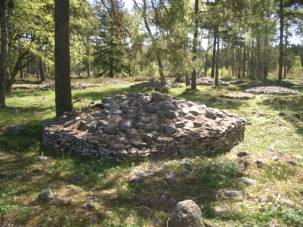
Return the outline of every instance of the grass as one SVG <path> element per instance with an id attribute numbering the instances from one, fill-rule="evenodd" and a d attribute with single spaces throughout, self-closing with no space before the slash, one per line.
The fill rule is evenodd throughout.
<path id="1" fill-rule="evenodd" d="M 41 145 L 41 124 L 44 120 L 54 117 L 54 91 L 36 91 L 16 90 L 7 99 L 8 108 L 0 113 L 0 225 L 47 226 L 165 226 L 169 216 L 176 202 L 186 199 L 193 199 L 201 208 L 205 222 L 211 226 L 267 226 L 274 223 L 284 226 L 302 226 L 303 167 L 302 157 L 303 143 L 303 88 L 303 81 L 295 77 L 295 88 L 302 92 L 298 95 L 290 96 L 257 95 L 255 99 L 243 100 L 220 98 L 220 94 L 243 90 L 240 86 L 234 85 L 215 89 L 210 86 L 199 86 L 198 91 L 192 92 L 183 86 L 169 90 L 169 94 L 178 97 L 237 113 L 248 121 L 244 141 L 230 152 L 213 157 L 193 157 L 184 159 L 146 160 L 138 162 L 129 162 L 117 163 L 113 161 L 90 160 L 68 153 L 56 153 L 44 150 Z M 88 104 L 93 100 L 99 100 L 103 97 L 123 93 L 133 92 L 129 83 L 124 83 L 73 91 L 74 108 L 80 108 Z M 132 169 L 153 170 L 154 174 L 138 185 L 129 185 L 127 181 Z M 47 204 L 36 201 L 37 193 L 46 188 L 51 188 L 58 198 L 64 198 L 68 201 L 57 199 Z M 25 125 L 31 129 L 17 136 L 10 136 L 4 133 L 4 127 L 12 123 Z M 225 198 L 222 192 L 225 189 L 241 190 L 243 194 L 242 200 Z M 239 177 L 247 176 L 257 180 L 257 185 L 247 186 L 240 182 Z M 80 205 L 86 202 L 92 202 L 96 207 L 91 210 L 80 209 Z M 184 176 L 185 162 L 191 162 L 192 170 L 189 175 Z M 250 157 L 239 159 L 236 154 L 240 151 L 250 152 Z M 214 207 L 224 207 L 228 210 L 223 215 L 216 213 Z M 166 174 L 172 174 L 176 177 L 171 184 L 165 180 Z M 42 154 L 50 158 L 45 161 L 39 161 L 37 157 Z M 261 169 L 254 163 L 260 159 L 263 164 Z M 292 202 L 285 202 L 286 198 Z"/>

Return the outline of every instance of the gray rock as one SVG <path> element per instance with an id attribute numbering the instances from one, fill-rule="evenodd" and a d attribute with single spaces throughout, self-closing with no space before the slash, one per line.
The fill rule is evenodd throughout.
<path id="1" fill-rule="evenodd" d="M 105 127 L 103 131 L 106 133 L 111 135 L 116 134 L 118 133 L 118 129 L 117 125 L 110 125 L 106 127 Z"/>
<path id="2" fill-rule="evenodd" d="M 175 181 L 176 183 L 176 175 L 174 174 L 167 174 L 165 177 L 165 181 L 170 184 L 174 183 Z"/>
<path id="3" fill-rule="evenodd" d="M 153 92 L 151 97 L 151 101 L 158 102 L 163 101 L 169 98 L 168 97 L 168 96 L 160 92 Z"/>
<path id="4" fill-rule="evenodd" d="M 223 192 L 226 197 L 242 197 L 242 193 L 240 191 L 232 190 L 226 190 Z"/>
<path id="5" fill-rule="evenodd" d="M 265 164 L 262 160 L 256 160 L 255 163 L 256 164 L 258 168 L 262 168 Z"/>
<path id="6" fill-rule="evenodd" d="M 120 130 L 124 132 L 125 132 L 131 129 L 133 124 L 132 125 L 132 121 L 130 120 L 125 120 L 127 121 L 123 121 L 120 125 Z"/>
<path id="7" fill-rule="evenodd" d="M 166 134 L 170 136 L 171 135 L 175 134 L 177 131 L 177 130 L 174 126 L 170 125 L 163 125 L 163 129 Z"/>
<path id="8" fill-rule="evenodd" d="M 184 200 L 186 201 L 179 202 L 173 212 L 170 218 L 171 224 L 171 226 L 176 227 L 203 227 L 205 226 L 203 222 L 202 217 L 201 211 L 199 207 L 194 201 L 190 200 Z"/>
<path id="9" fill-rule="evenodd" d="M 37 157 L 39 161 L 45 161 L 50 160 L 48 159 L 50 158 L 45 156 L 41 155 Z"/>
<path id="10" fill-rule="evenodd" d="M 185 123 L 183 122 L 177 122 L 175 125 L 176 128 L 184 128 L 185 127 Z"/>
<path id="11" fill-rule="evenodd" d="M 237 153 L 237 156 L 240 157 L 244 157 L 249 155 L 249 153 L 245 151 L 241 151 Z"/>
<path id="12" fill-rule="evenodd" d="M 200 122 L 195 121 L 193 124 L 195 128 L 203 127 L 201 126 L 204 125 Z"/>
<path id="13" fill-rule="evenodd" d="M 255 185 L 256 184 L 256 180 L 246 177 L 242 177 L 241 179 L 240 177 L 241 182 L 242 182 L 247 185 Z"/>
<path id="14" fill-rule="evenodd" d="M 89 202 L 90 203 L 85 203 L 81 205 L 80 206 L 81 209 L 90 210 L 96 209 L 95 208 L 94 204 L 93 204 Z"/>
<path id="15" fill-rule="evenodd" d="M 48 202 L 52 200 L 53 198 L 54 200 L 54 195 L 52 191 L 49 189 L 45 189 L 41 191 L 38 195 L 38 200 L 44 202 Z"/>
<path id="16" fill-rule="evenodd" d="M 129 185 L 130 184 L 134 184 L 143 183 L 144 181 L 144 177 L 139 175 L 132 175 L 134 176 L 130 176 L 128 180 Z"/>
<path id="17" fill-rule="evenodd" d="M 147 143 L 152 142 L 153 138 L 154 138 L 154 134 L 152 133 L 143 133 L 141 136 L 142 140 Z"/>
<path id="18" fill-rule="evenodd" d="M 225 207 L 215 207 L 213 210 L 215 215 L 222 217 L 225 217 L 228 213 L 229 209 Z"/>

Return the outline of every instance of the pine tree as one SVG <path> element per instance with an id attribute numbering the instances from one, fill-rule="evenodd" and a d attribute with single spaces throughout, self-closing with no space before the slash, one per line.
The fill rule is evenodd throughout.
<path id="1" fill-rule="evenodd" d="M 121 21 L 118 22 L 117 20 L 123 20 L 123 2 L 120 0 L 115 1 L 111 1 L 108 5 L 104 4 L 98 4 L 96 7 L 97 15 L 100 22 L 100 30 L 97 43 L 96 45 L 97 47 L 95 54 L 95 64 L 101 71 L 101 75 L 105 75 L 111 77 L 113 77 L 118 74 L 122 74 L 124 72 L 129 68 L 125 64 L 124 58 L 126 57 L 127 49 L 126 36 L 117 23 L 121 23 Z"/>
<path id="2" fill-rule="evenodd" d="M 70 52 L 69 29 L 69 0 L 56 0 L 55 3 L 55 85 L 56 107 L 56 112 L 57 118 L 65 113 L 63 112 L 69 112 L 73 110 L 72 106 L 70 74 Z"/>

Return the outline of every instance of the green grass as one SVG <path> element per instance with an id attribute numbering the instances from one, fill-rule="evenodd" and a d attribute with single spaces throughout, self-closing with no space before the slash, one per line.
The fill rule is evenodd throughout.
<path id="1" fill-rule="evenodd" d="M 7 99 L 8 108 L 0 113 L 0 225 L 14 224 L 25 226 L 165 226 L 175 202 L 190 198 L 200 205 L 206 223 L 213 226 L 240 226 L 246 224 L 250 226 L 266 226 L 274 222 L 284 226 L 302 226 L 303 164 L 298 155 L 303 155 L 303 80 L 295 79 L 296 87 L 302 93 L 294 96 L 257 95 L 255 99 L 243 100 L 220 98 L 220 94 L 243 90 L 242 87 L 234 85 L 215 89 L 210 86 L 200 86 L 198 91 L 192 92 L 183 86 L 169 90 L 169 94 L 216 108 L 225 109 L 236 113 L 248 120 L 244 141 L 230 152 L 213 157 L 196 157 L 186 158 L 192 163 L 193 169 L 189 176 L 183 177 L 184 167 L 181 159 L 151 160 L 147 159 L 139 162 L 129 162 L 117 163 L 113 161 L 92 160 L 84 159 L 74 154 L 48 151 L 44 150 L 41 145 L 41 122 L 54 117 L 54 91 L 31 91 L 21 90 L 15 91 Z M 80 108 L 88 104 L 93 100 L 99 100 L 103 97 L 123 93 L 135 92 L 129 87 L 131 83 L 123 83 L 73 91 L 74 108 Z M 136 185 L 126 183 L 132 168 L 155 169 L 156 174 L 147 178 L 143 183 Z M 50 187 L 58 197 L 68 198 L 69 203 L 63 204 L 56 200 L 46 205 L 35 200 L 38 194 L 42 189 Z M 4 134 L 4 126 L 14 123 L 26 125 L 30 130 L 15 137 Z M 235 189 L 243 192 L 243 200 L 226 199 L 222 194 L 223 189 Z M 247 186 L 238 180 L 243 176 L 247 176 L 257 180 L 257 185 Z M 94 210 L 84 210 L 79 207 L 82 203 L 90 201 L 96 206 Z M 222 216 L 213 212 L 216 206 L 228 207 L 228 211 Z M 252 155 L 244 160 L 236 157 L 238 151 L 248 151 Z M 175 181 L 168 184 L 164 178 L 169 173 L 175 175 Z M 38 161 L 37 156 L 43 154 L 51 158 L 46 161 Z M 254 162 L 261 159 L 264 164 L 262 168 L 258 168 Z M 282 198 L 291 200 L 296 205 L 282 203 Z M 264 204 L 258 200 L 263 196 L 269 197 Z M 279 157 L 278 161 L 273 160 L 275 156 Z M 295 165 L 288 163 L 295 160 Z"/>

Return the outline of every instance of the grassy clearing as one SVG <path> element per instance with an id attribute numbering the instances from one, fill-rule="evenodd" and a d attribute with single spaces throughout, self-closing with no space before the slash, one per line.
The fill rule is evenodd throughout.
<path id="1" fill-rule="evenodd" d="M 146 160 L 139 162 L 128 162 L 120 163 L 96 160 L 86 160 L 72 154 L 47 152 L 40 146 L 41 121 L 54 117 L 54 91 L 15 91 L 7 100 L 9 108 L 0 113 L 0 203 L 0 223 L 27 226 L 165 226 L 170 213 L 176 201 L 191 198 L 201 206 L 205 222 L 212 226 L 240 226 L 244 224 L 251 226 L 266 226 L 276 223 L 282 226 L 303 226 L 302 204 L 303 186 L 303 163 L 302 158 L 303 142 L 303 82 L 295 81 L 302 94 L 294 96 L 281 96 L 259 95 L 254 99 L 244 100 L 220 98 L 221 94 L 242 90 L 236 85 L 214 89 L 210 86 L 200 86 L 198 92 L 192 92 L 183 87 L 168 90 L 171 95 L 206 104 L 212 107 L 225 109 L 237 113 L 248 120 L 244 141 L 229 153 L 215 157 L 194 157 L 185 159 L 159 160 Z M 74 106 L 78 108 L 103 97 L 120 93 L 132 92 L 128 83 L 73 91 Z M 155 175 L 148 177 L 142 184 L 130 185 L 126 182 L 132 169 L 154 169 Z M 3 127 L 11 123 L 25 124 L 31 130 L 15 137 L 4 134 Z M 51 188 L 59 198 L 46 205 L 36 201 L 37 193 L 47 187 Z M 223 196 L 222 189 L 234 189 L 242 191 L 243 199 L 230 199 Z M 247 186 L 240 182 L 239 177 L 247 176 L 257 180 L 257 185 Z M 82 210 L 80 205 L 88 201 L 96 205 L 94 210 Z M 193 170 L 190 175 L 184 176 L 184 162 L 190 162 Z M 248 151 L 251 155 L 246 158 L 238 158 L 236 154 L 240 151 Z M 166 174 L 174 174 L 174 181 L 168 184 L 165 178 Z M 51 158 L 42 162 L 36 157 L 43 153 Z M 257 168 L 256 160 L 262 161 L 262 168 Z M 216 207 L 225 208 L 223 213 L 217 212 Z"/>

